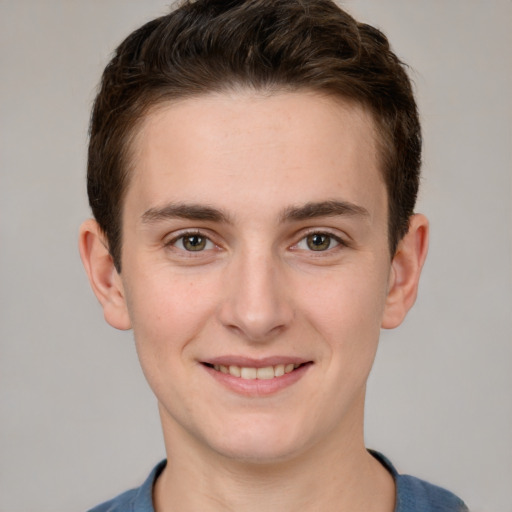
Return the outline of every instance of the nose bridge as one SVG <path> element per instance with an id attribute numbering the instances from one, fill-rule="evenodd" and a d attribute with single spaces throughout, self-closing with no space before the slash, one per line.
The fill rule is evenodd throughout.
<path id="1" fill-rule="evenodd" d="M 245 247 L 231 261 L 226 278 L 226 290 L 225 299 L 221 307 L 221 320 L 224 325 L 235 330 L 249 341 L 265 341 L 287 326 L 293 315 L 291 305 L 288 301 L 284 284 L 285 280 L 284 270 L 281 261 L 271 248 L 266 248 L 260 245 L 257 249 L 253 247 Z"/>

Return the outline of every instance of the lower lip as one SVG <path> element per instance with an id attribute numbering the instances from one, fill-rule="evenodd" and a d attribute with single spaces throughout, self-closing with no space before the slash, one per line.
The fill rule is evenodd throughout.
<path id="1" fill-rule="evenodd" d="M 312 363 L 307 363 L 292 371 L 279 377 L 275 377 L 271 379 L 245 379 L 227 374 L 223 373 L 205 365 L 202 365 L 207 372 L 220 383 L 232 391 L 236 393 L 248 396 L 265 396 L 273 394 L 290 386 L 295 383 L 303 377 L 310 367 Z"/>

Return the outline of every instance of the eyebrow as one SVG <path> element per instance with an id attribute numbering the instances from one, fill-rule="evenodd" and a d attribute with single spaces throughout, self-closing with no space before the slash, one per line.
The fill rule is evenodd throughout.
<path id="1" fill-rule="evenodd" d="M 231 220 L 227 214 L 218 209 L 204 205 L 183 203 L 172 203 L 160 208 L 149 208 L 142 216 L 143 223 L 152 223 L 164 220 L 179 218 L 193 220 L 199 220 L 216 222 L 221 223 L 221 222 L 230 224 Z"/>
<path id="2" fill-rule="evenodd" d="M 285 209 L 281 216 L 281 221 L 298 221 L 312 219 L 320 217 L 347 216 L 370 217 L 369 211 L 364 207 L 345 201 L 330 200 L 319 202 L 309 202 L 304 205 L 295 207 L 290 207 Z"/>
<path id="3" fill-rule="evenodd" d="M 178 218 L 193 220 L 211 221 L 212 222 L 232 224 L 232 220 L 228 214 L 216 208 L 204 205 L 189 203 L 171 203 L 161 207 L 156 207 L 148 209 L 141 217 L 143 223 L 148 224 L 154 223 L 160 221 Z M 345 216 L 351 216 L 370 217 L 368 210 L 361 206 L 345 201 L 329 200 L 318 202 L 309 202 L 300 206 L 292 206 L 285 209 L 280 216 L 280 222 L 300 221 L 322 217 Z"/>

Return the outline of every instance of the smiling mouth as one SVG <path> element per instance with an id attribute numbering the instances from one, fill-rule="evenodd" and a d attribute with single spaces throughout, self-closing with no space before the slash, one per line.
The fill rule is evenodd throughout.
<path id="1" fill-rule="evenodd" d="M 288 374 L 301 367 L 311 364 L 311 362 L 306 363 L 301 363 L 293 364 L 293 363 L 262 367 L 258 368 L 254 367 L 247 367 L 232 365 L 227 366 L 207 363 L 203 363 L 204 365 L 221 373 L 226 374 L 246 380 L 270 380 Z"/>

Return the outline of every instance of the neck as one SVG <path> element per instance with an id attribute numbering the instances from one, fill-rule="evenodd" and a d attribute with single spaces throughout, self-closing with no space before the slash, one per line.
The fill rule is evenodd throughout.
<path id="1" fill-rule="evenodd" d="M 153 498 L 156 512 L 190 512 L 200 510 L 206 512 L 230 511 L 243 512 L 254 512 L 264 510 L 290 510 L 334 512 L 362 511 L 369 512 L 393 512 L 395 491 L 393 479 L 386 469 L 365 450 L 362 429 L 357 429 L 354 424 L 342 435 L 334 433 L 312 447 L 295 456 L 282 461 L 260 462 L 236 460 L 204 448 L 197 440 L 189 439 L 185 442 L 174 442 L 180 438 L 176 431 L 170 432 L 164 423 L 164 435 L 168 457 L 167 466 L 156 482 Z"/>

